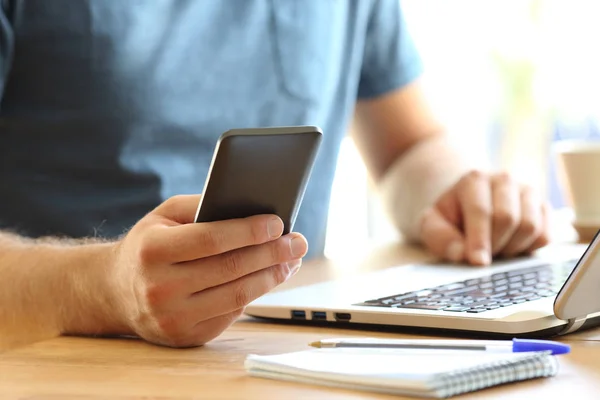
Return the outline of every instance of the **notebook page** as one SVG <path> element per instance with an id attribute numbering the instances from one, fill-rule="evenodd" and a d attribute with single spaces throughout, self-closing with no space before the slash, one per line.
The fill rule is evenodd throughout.
<path id="1" fill-rule="evenodd" d="M 499 361 L 516 361 L 530 357 L 532 353 L 493 353 L 474 351 L 459 351 L 451 350 L 445 351 L 388 349 L 339 348 L 335 349 L 316 349 L 270 356 L 260 356 L 252 355 L 247 358 L 246 369 L 262 370 L 263 374 L 290 375 L 323 381 L 325 380 L 357 386 L 363 386 L 393 389 L 402 389 L 413 392 L 425 392 L 433 390 L 439 383 L 439 377 L 445 374 L 476 367 Z"/>

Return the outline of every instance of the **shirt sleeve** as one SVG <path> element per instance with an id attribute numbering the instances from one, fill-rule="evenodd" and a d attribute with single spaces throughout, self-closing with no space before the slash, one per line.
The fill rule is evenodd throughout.
<path id="1" fill-rule="evenodd" d="M 406 25 L 400 0 L 375 0 L 366 33 L 364 53 L 358 92 L 359 99 L 376 97 L 404 86 L 418 77 L 422 72 L 423 67 L 421 58 Z"/>

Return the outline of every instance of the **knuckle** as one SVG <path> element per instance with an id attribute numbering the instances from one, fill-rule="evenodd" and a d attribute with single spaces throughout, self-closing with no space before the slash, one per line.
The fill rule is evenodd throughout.
<path id="1" fill-rule="evenodd" d="M 469 213 L 478 218 L 487 218 L 490 216 L 491 212 L 489 207 L 481 203 L 478 202 L 473 204 L 469 210 Z"/>
<path id="2" fill-rule="evenodd" d="M 286 265 L 284 264 L 280 264 L 275 266 L 271 267 L 271 271 L 274 283 L 274 286 L 282 283 L 287 280 L 288 274 L 288 269 Z"/>
<path id="3" fill-rule="evenodd" d="M 223 271 L 227 277 L 238 277 L 243 275 L 243 264 L 242 257 L 238 251 L 233 251 L 225 254 L 223 258 Z"/>
<path id="4" fill-rule="evenodd" d="M 225 236 L 222 231 L 215 229 L 208 229 L 201 232 L 199 239 L 200 246 L 209 251 L 217 253 L 220 253 L 223 248 L 226 241 Z"/>
<path id="5" fill-rule="evenodd" d="M 248 287 L 244 285 L 240 285 L 235 291 L 234 298 L 235 307 L 236 309 L 245 307 L 252 299 L 252 291 Z"/>
<path id="6" fill-rule="evenodd" d="M 535 222 L 530 219 L 523 219 L 520 224 L 519 229 L 520 233 L 528 236 L 535 235 L 537 231 L 537 227 L 535 223 Z"/>
<path id="7" fill-rule="evenodd" d="M 181 202 L 182 196 L 183 195 L 176 195 L 168 198 L 161 203 L 155 210 L 156 213 L 161 214 L 167 212 L 167 213 L 171 210 L 175 209 L 180 202 Z"/>
<path id="8" fill-rule="evenodd" d="M 494 176 L 495 180 L 500 183 L 510 183 L 512 180 L 512 178 L 510 174 L 506 171 L 501 171 Z"/>
<path id="9" fill-rule="evenodd" d="M 168 291 L 165 285 L 153 283 L 152 284 L 148 284 L 144 292 L 145 303 L 152 308 L 155 308 L 160 306 L 168 296 Z"/>
<path id="10" fill-rule="evenodd" d="M 250 242 L 255 243 L 261 243 L 264 236 L 264 230 L 262 225 L 257 222 L 261 219 L 257 218 L 254 218 L 250 220 L 249 227 L 249 238 Z"/>
<path id="11" fill-rule="evenodd" d="M 460 190 L 464 190 L 467 188 L 477 184 L 483 180 L 488 178 L 483 171 L 477 170 L 470 170 L 460 178 L 456 186 Z"/>
<path id="12" fill-rule="evenodd" d="M 288 242 L 285 240 L 279 240 L 274 243 L 270 243 L 267 248 L 269 260 L 271 264 L 275 264 L 285 258 L 284 255 L 288 255 L 290 252 Z"/>
<path id="13" fill-rule="evenodd" d="M 165 200 L 164 205 L 168 208 L 175 206 L 181 203 L 185 196 L 178 194 L 180 195 L 175 195 L 170 197 Z"/>
<path id="14" fill-rule="evenodd" d="M 179 290 L 182 285 L 182 283 L 175 281 L 150 281 L 145 283 L 144 296 L 145 304 L 153 309 L 158 308 L 167 301 L 181 291 Z"/>
<path id="15" fill-rule="evenodd" d="M 147 236 L 142 239 L 140 244 L 138 247 L 137 256 L 139 264 L 144 265 L 152 264 L 157 258 L 160 250 Z"/>
<path id="16" fill-rule="evenodd" d="M 515 216 L 507 210 L 498 210 L 492 213 L 492 218 L 493 224 L 501 228 L 507 228 L 514 227 L 517 222 Z"/>
<path id="17" fill-rule="evenodd" d="M 248 224 L 248 235 L 249 235 L 248 239 L 250 243 L 256 244 L 264 242 L 265 238 L 267 234 L 267 229 L 265 228 L 265 224 L 262 218 L 256 217 L 258 218 L 250 218 L 247 220 Z"/>
<path id="18" fill-rule="evenodd" d="M 470 170 L 465 176 L 465 180 L 470 181 L 478 181 L 486 178 L 486 174 L 483 171 L 475 169 L 474 170 Z"/>
<path id="19" fill-rule="evenodd" d="M 537 244 L 538 242 L 538 247 L 543 247 L 549 244 L 550 243 L 550 239 L 547 234 L 544 234 L 538 239 Z"/>

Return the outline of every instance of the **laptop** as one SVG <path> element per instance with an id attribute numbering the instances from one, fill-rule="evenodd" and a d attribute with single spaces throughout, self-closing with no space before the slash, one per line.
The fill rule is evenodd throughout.
<path id="1" fill-rule="evenodd" d="M 597 233 L 589 245 L 565 245 L 543 251 L 534 256 L 495 263 L 487 267 L 464 266 L 448 264 L 410 264 L 362 274 L 352 277 L 269 293 L 248 304 L 246 314 L 254 317 L 291 323 L 363 328 L 378 330 L 385 328 L 412 328 L 490 337 L 544 337 L 562 335 L 600 324 L 600 237 Z"/>

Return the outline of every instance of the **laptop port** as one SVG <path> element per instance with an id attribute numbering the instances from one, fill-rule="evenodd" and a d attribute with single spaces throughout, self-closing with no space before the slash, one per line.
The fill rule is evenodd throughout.
<path id="1" fill-rule="evenodd" d="M 312 314 L 312 320 L 319 320 L 324 321 L 327 319 L 326 314 L 326 312 L 320 311 L 313 311 Z"/>
<path id="2" fill-rule="evenodd" d="M 292 310 L 291 315 L 292 319 L 296 319 L 297 320 L 301 319 L 304 320 L 306 319 L 306 315 L 305 311 L 299 310 Z"/>
<path id="3" fill-rule="evenodd" d="M 350 321 L 351 317 L 351 314 L 349 313 L 335 313 L 335 317 L 336 321 L 344 322 L 349 321 Z"/>

